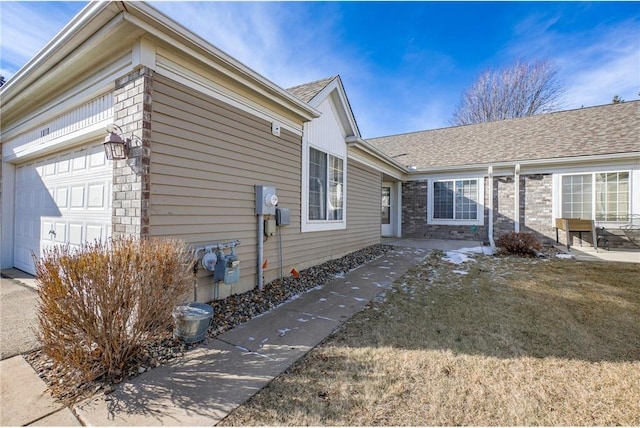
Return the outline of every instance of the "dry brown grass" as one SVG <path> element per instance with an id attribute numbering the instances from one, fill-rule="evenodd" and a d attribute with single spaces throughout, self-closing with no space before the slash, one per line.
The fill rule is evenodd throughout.
<path id="1" fill-rule="evenodd" d="M 640 425 L 640 265 L 499 257 L 480 257 L 462 267 L 443 262 L 438 254 L 434 254 L 398 281 L 384 302 L 373 304 L 353 318 L 339 331 L 223 421 L 221 425 L 591 425 Z M 453 271 L 468 270 L 466 276 Z"/>

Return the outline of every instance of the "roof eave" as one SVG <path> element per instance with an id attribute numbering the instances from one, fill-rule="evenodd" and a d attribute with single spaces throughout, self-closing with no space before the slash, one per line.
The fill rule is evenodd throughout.
<path id="1" fill-rule="evenodd" d="M 640 162 L 640 151 L 636 152 L 628 152 L 608 154 L 580 156 L 563 157 L 526 160 L 527 159 L 493 162 L 488 162 L 476 164 L 425 167 L 413 169 L 409 168 L 408 173 L 409 177 L 424 174 L 430 174 L 446 172 L 466 172 L 484 170 L 488 169 L 489 167 L 500 168 L 512 167 L 516 165 L 538 167 L 547 166 L 551 167 L 561 165 L 598 162 L 609 160 L 617 161 L 628 160 L 634 160 Z"/>
<path id="2" fill-rule="evenodd" d="M 241 83 L 265 95 L 279 100 L 281 105 L 295 112 L 308 121 L 322 114 L 310 105 L 302 101 L 271 81 L 221 50 L 180 24 L 144 2 L 126 2 L 126 9 L 129 14 L 151 25 L 158 30 L 185 44 L 204 52 L 208 53 L 229 69 L 242 78 Z M 139 24 L 136 20 L 130 20 L 134 23 Z"/>
<path id="3" fill-rule="evenodd" d="M 384 153 L 361 138 L 353 136 L 354 137 L 347 137 L 346 141 L 348 147 L 353 147 L 359 149 L 368 154 L 403 173 L 408 173 L 409 169 L 405 166 L 401 164 Z"/>
<path id="4" fill-rule="evenodd" d="M 307 121 L 320 116 L 320 112 L 225 53 L 147 4 L 143 2 L 91 2 L 83 9 L 39 52 L 20 69 L 1 89 L 3 106 L 10 105 L 10 101 L 39 79 L 49 70 L 77 48 L 90 36 L 114 19 L 120 14 L 122 20 L 129 22 L 152 34 L 165 34 L 170 38 L 194 49 L 205 53 L 230 71 L 230 75 L 243 85 L 263 95 Z"/>

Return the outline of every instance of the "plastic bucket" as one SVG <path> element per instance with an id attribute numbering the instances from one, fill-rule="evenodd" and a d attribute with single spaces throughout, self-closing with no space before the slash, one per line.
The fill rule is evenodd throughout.
<path id="1" fill-rule="evenodd" d="M 174 336 L 179 338 L 186 343 L 192 343 L 202 341 L 206 334 L 211 320 L 213 316 L 213 309 L 210 305 L 206 304 L 192 302 L 179 305 L 173 310 L 172 314 L 175 324 Z"/>

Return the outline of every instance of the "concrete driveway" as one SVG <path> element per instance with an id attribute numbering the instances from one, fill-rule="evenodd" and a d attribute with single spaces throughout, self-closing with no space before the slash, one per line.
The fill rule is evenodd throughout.
<path id="1" fill-rule="evenodd" d="M 39 345 L 36 339 L 35 329 L 37 325 L 37 316 L 36 312 L 38 300 L 37 291 L 17 280 L 3 277 L 0 281 L 0 360 L 2 360 L 37 349 Z"/>

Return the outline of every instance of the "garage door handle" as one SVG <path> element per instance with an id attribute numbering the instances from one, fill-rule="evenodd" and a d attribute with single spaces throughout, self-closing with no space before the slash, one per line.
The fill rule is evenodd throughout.
<path id="1" fill-rule="evenodd" d="M 50 230 L 49 233 L 51 235 L 54 237 L 56 236 L 56 232 L 54 230 Z"/>

